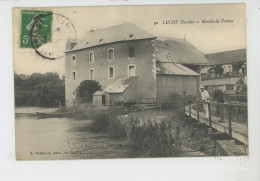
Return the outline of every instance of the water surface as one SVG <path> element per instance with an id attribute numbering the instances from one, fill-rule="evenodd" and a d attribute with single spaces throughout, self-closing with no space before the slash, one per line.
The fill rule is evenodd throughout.
<path id="1" fill-rule="evenodd" d="M 97 158 L 116 158 L 131 157 L 125 140 L 113 139 L 104 134 L 98 134 L 88 131 L 88 127 L 91 122 L 90 120 L 76 120 L 69 118 L 53 118 L 39 119 L 35 116 L 23 116 L 23 115 L 16 116 L 16 149 L 17 159 L 21 160 L 56 159 L 74 159 Z M 20 108 L 16 110 L 19 113 L 33 113 L 38 111 L 43 112 L 49 112 L 51 109 L 33 108 L 26 108 L 24 109 Z"/>

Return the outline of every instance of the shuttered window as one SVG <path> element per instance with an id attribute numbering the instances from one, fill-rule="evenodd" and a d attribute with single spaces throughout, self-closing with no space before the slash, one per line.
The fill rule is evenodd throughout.
<path id="1" fill-rule="evenodd" d="M 129 48 L 128 52 L 129 50 L 128 55 L 130 57 L 134 57 L 135 55 L 135 51 L 134 47 L 129 47 Z"/>

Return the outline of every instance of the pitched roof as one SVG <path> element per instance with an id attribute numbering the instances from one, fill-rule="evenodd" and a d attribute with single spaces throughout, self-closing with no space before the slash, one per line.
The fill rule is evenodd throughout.
<path id="1" fill-rule="evenodd" d="M 97 30 L 89 32 L 86 33 L 85 38 L 86 39 L 79 40 L 77 44 L 71 49 L 66 51 L 67 52 L 78 50 L 91 47 L 110 43 L 123 41 L 132 40 L 155 38 L 156 37 L 152 35 L 143 30 L 135 25 L 131 23 L 126 23 L 114 26 L 104 29 Z"/>
<path id="2" fill-rule="evenodd" d="M 165 63 L 159 62 L 157 60 L 156 65 L 156 74 L 159 75 L 192 75 L 199 76 L 199 74 L 192 70 L 180 64 L 169 63 Z"/>
<path id="3" fill-rule="evenodd" d="M 201 81 L 201 85 L 204 86 L 210 86 L 214 85 L 212 86 L 225 85 L 230 85 L 241 84 L 243 83 L 242 78 L 236 77 L 234 78 L 219 79 L 207 80 Z"/>
<path id="4" fill-rule="evenodd" d="M 211 54 L 207 54 L 205 55 L 211 65 L 224 64 L 228 64 L 232 63 L 241 62 L 247 61 L 246 56 L 246 49 L 237 49 L 239 50 L 234 50 L 230 51 L 220 52 Z"/>
<path id="5" fill-rule="evenodd" d="M 93 95 L 93 96 L 102 95 L 107 92 L 103 90 L 101 91 L 96 91 Z"/>
<path id="6" fill-rule="evenodd" d="M 138 78 L 137 76 L 133 76 L 128 78 L 122 79 L 118 79 L 115 83 L 111 84 L 108 85 L 104 90 L 109 93 L 123 93 L 134 81 Z"/>
<path id="7" fill-rule="evenodd" d="M 205 57 L 203 53 L 187 41 L 183 39 L 171 38 L 167 38 L 159 37 L 156 39 L 152 41 L 154 41 L 155 49 L 155 57 L 157 61 L 164 62 L 172 62 L 182 64 L 206 65 L 207 65 L 208 61 Z"/>

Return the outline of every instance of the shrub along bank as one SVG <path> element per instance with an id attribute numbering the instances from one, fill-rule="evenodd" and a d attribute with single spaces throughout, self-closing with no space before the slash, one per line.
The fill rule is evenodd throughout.
<path id="1" fill-rule="evenodd" d="M 118 107 L 112 107 L 107 110 L 94 111 L 96 112 L 94 114 L 92 111 L 92 115 L 91 118 L 92 122 L 90 126 L 90 131 L 95 132 L 104 132 L 108 133 L 109 136 L 115 138 L 120 138 L 124 139 L 127 137 L 127 133 L 126 126 L 122 124 L 121 119 L 120 121 L 119 116 L 123 114 L 127 111 L 124 107 L 120 106 Z"/>
<path id="2" fill-rule="evenodd" d="M 175 125 L 177 116 L 168 113 L 168 118 L 161 120 L 153 120 L 148 117 L 152 117 L 155 118 L 159 113 L 165 115 L 164 112 L 158 112 L 154 111 L 146 112 L 129 113 L 129 109 L 125 107 L 121 106 L 110 107 L 105 110 L 97 110 L 92 107 L 93 106 L 89 106 L 74 118 L 79 119 L 88 119 L 92 120 L 88 130 L 95 133 L 107 133 L 109 137 L 120 139 L 127 139 L 131 149 L 136 152 L 140 152 L 144 153 L 150 157 L 157 157 L 178 156 L 180 152 L 181 143 L 179 135 L 180 127 Z M 122 116 L 128 114 L 127 118 L 123 120 Z M 143 117 L 147 117 L 149 119 L 144 119 Z"/>
<path id="3" fill-rule="evenodd" d="M 120 116 L 127 113 L 127 109 L 121 106 L 117 107 L 112 107 L 107 110 L 97 111 L 93 114 L 91 118 L 92 122 L 90 126 L 90 131 L 95 132 L 106 132 L 110 137 L 124 139 L 128 138 L 131 149 L 137 152 L 143 152 L 147 153 L 151 157 L 158 157 L 177 156 L 180 152 L 181 143 L 179 136 L 180 128 L 172 124 L 176 122 L 171 119 L 177 119 L 177 116 L 162 120 L 158 121 L 153 120 L 149 119 L 145 119 L 129 117 L 127 122 L 122 122 Z"/>
<path id="4" fill-rule="evenodd" d="M 166 120 L 166 119 L 159 121 L 153 121 L 150 119 L 146 120 L 137 118 L 131 118 L 129 124 L 129 133 L 130 143 L 132 147 L 135 151 L 146 151 L 152 157 L 159 157 L 176 156 L 180 153 L 181 145 L 179 135 L 180 127 L 174 127 L 172 120 Z"/>

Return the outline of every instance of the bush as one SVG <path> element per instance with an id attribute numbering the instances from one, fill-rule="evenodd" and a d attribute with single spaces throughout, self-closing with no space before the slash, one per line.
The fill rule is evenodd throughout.
<path id="1" fill-rule="evenodd" d="M 109 115 L 105 112 L 98 112 L 97 114 L 93 115 L 92 120 L 91 127 L 90 125 L 90 130 L 93 132 L 105 132 L 107 129 L 110 121 L 109 119 Z"/>
<path id="2" fill-rule="evenodd" d="M 179 154 L 180 150 L 180 146 L 181 144 L 179 136 L 179 127 L 174 128 L 171 121 L 168 121 L 164 120 L 159 123 L 151 120 L 151 119 L 146 120 L 148 121 L 142 120 L 137 119 L 139 118 L 132 118 L 130 119 L 129 132 L 130 141 L 132 148 L 136 151 L 148 151 L 151 157 L 156 157 L 175 156 Z"/>
<path id="3" fill-rule="evenodd" d="M 82 81 L 79 86 L 76 90 L 76 97 L 79 102 L 82 103 L 92 102 L 93 100 L 93 95 L 96 91 L 101 90 L 101 85 L 100 87 L 99 83 L 94 80 L 84 80 L 86 81 Z"/>
<path id="4" fill-rule="evenodd" d="M 92 123 L 90 127 L 90 130 L 93 132 L 107 132 L 109 135 L 110 136 L 114 138 L 126 138 L 127 134 L 127 132 L 125 127 L 126 126 L 122 124 L 120 118 L 119 120 L 119 115 L 125 114 L 127 110 L 123 107 L 122 106 L 120 107 L 112 107 L 107 110 L 100 111 L 96 111 L 93 115 L 91 119 L 92 119 Z"/>
<path id="5" fill-rule="evenodd" d="M 127 131 L 125 127 L 126 126 L 122 124 L 120 119 L 119 118 L 115 118 L 110 120 L 109 125 L 107 129 L 107 133 L 108 133 L 110 137 L 117 138 L 123 138 L 123 139 L 127 137 Z"/>

